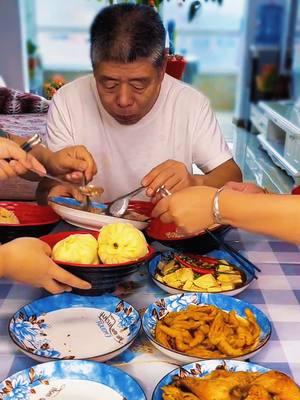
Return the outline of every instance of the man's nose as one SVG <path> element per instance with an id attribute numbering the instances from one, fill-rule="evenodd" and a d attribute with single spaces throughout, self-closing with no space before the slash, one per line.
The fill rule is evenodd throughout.
<path id="1" fill-rule="evenodd" d="M 119 106 L 123 108 L 128 107 L 132 105 L 134 101 L 130 88 L 126 85 L 121 85 L 119 91 L 117 101 Z"/>

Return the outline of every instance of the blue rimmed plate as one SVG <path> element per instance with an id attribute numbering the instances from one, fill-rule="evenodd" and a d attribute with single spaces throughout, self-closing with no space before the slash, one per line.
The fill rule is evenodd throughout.
<path id="1" fill-rule="evenodd" d="M 68 293 L 64 293 L 37 300 L 21 308 L 11 319 L 9 323 L 9 333 L 14 343 L 26 354 L 37 361 L 47 361 L 57 359 L 90 359 L 100 361 L 106 361 L 120 354 L 130 346 L 138 334 L 141 326 L 140 314 L 129 304 L 112 295 L 104 295 L 96 297 L 83 297 Z"/>
<path id="2" fill-rule="evenodd" d="M 57 214 L 64 220 L 72 225 L 87 229 L 98 230 L 103 226 L 108 224 L 120 222 L 125 222 L 130 223 L 140 230 L 145 229 L 150 222 L 131 219 L 121 218 L 117 218 L 112 216 L 85 211 L 80 209 L 82 206 L 80 202 L 72 198 L 60 197 L 50 197 L 49 203 L 55 212 Z M 133 211 L 146 217 L 150 216 L 153 206 L 150 202 L 140 201 L 131 201 L 129 204 L 128 211 Z M 101 203 L 92 202 L 92 207 L 96 210 L 103 211 L 107 207 L 105 204 Z"/>
<path id="3" fill-rule="evenodd" d="M 152 400 L 163 400 L 162 394 L 163 394 L 162 388 L 167 385 L 171 384 L 174 377 L 178 376 L 181 377 L 203 377 L 217 369 L 221 368 L 230 371 L 238 371 L 259 372 L 264 373 L 269 371 L 269 369 L 253 363 L 241 361 L 231 360 L 209 360 L 205 361 L 200 361 L 193 363 L 185 365 L 181 367 L 175 369 L 169 373 L 159 382 L 154 390 L 152 397 Z"/>
<path id="4" fill-rule="evenodd" d="M 254 278 L 254 270 L 250 265 L 246 268 L 241 264 L 236 261 L 230 254 L 224 251 L 220 250 L 215 250 L 208 253 L 207 252 L 207 256 L 221 260 L 225 260 L 230 264 L 237 267 L 243 275 L 244 280 L 242 285 L 230 290 L 221 290 L 214 293 L 221 294 L 230 296 L 234 296 L 240 293 L 246 289 L 252 282 Z M 148 271 L 152 279 L 156 285 L 166 292 L 170 294 L 191 293 L 195 291 L 181 289 L 173 287 L 157 279 L 156 275 L 159 262 L 165 259 L 170 260 L 174 257 L 175 251 L 169 250 L 158 255 L 151 260 L 148 265 Z M 200 287 L 198 292 L 201 293 Z M 209 289 L 206 291 L 209 292 Z"/>
<path id="5" fill-rule="evenodd" d="M 100 363 L 90 361 L 76 360 L 70 360 L 66 361 L 55 361 L 37 365 L 19 372 L 13 375 L 0 383 L 0 398 L 4 400 L 18 399 L 19 400 L 59 399 L 112 400 L 146 400 L 146 397 L 142 389 L 134 379 L 119 369 Z"/>
<path id="6" fill-rule="evenodd" d="M 270 322 L 265 314 L 253 305 L 231 297 L 219 294 L 187 293 L 170 296 L 160 299 L 148 306 L 143 316 L 142 325 L 144 331 L 147 337 L 156 348 L 166 355 L 183 363 L 192 362 L 200 359 L 199 355 L 195 356 L 186 354 L 164 346 L 155 339 L 155 330 L 158 320 L 166 316 L 168 313 L 182 311 L 192 304 L 197 305 L 213 305 L 227 312 L 234 310 L 241 317 L 245 317 L 245 309 L 250 309 L 254 315 L 261 331 L 260 336 L 251 350 L 238 357 L 225 357 L 228 359 L 244 360 L 253 356 L 264 347 L 270 338 L 272 329 Z"/>

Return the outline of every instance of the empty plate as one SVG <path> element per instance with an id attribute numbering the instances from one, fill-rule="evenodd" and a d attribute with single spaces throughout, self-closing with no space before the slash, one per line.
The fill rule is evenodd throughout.
<path id="1" fill-rule="evenodd" d="M 99 361 L 106 361 L 120 354 L 130 346 L 139 332 L 141 324 L 139 313 L 129 304 L 111 295 L 105 295 L 94 297 L 83 297 L 68 293 L 64 293 L 37 300 L 21 308 L 11 319 L 9 325 L 9 332 L 12 339 L 19 349 L 32 358 L 39 361 L 47 361 L 55 359 L 91 359 Z"/>
<path id="2" fill-rule="evenodd" d="M 25 370 L 18 372 L 0 383 L 0 395 L 1 399 L 39 400 L 43 399 L 70 400 L 146 400 L 145 394 L 137 382 L 127 374 L 116 368 L 100 363 L 90 361 L 76 360 L 69 360 L 67 361 L 55 361 L 37 365 Z"/>

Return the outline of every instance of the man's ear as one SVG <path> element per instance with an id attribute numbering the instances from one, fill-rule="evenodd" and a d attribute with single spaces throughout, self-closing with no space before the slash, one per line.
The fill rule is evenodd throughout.
<path id="1" fill-rule="evenodd" d="M 159 73 L 161 80 L 162 80 L 166 71 L 167 64 L 168 58 L 168 52 L 166 49 L 165 52 L 162 64 L 160 67 L 160 71 Z"/>

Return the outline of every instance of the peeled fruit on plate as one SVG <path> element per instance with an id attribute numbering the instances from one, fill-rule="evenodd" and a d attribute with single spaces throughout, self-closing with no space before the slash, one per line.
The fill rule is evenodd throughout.
<path id="1" fill-rule="evenodd" d="M 148 248 L 146 240 L 142 232 L 129 223 L 117 223 L 104 226 L 100 231 L 98 239 L 98 255 L 102 262 L 106 264 L 117 264 L 137 260 L 145 256 L 148 252 Z"/>
<path id="2" fill-rule="evenodd" d="M 66 262 L 84 264 L 99 264 L 98 253 L 98 244 L 97 240 L 90 234 L 73 234 L 55 244 L 52 250 L 52 258 L 55 260 Z"/>

